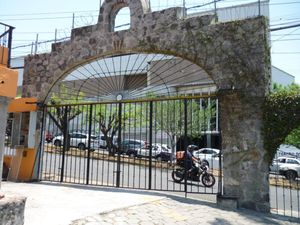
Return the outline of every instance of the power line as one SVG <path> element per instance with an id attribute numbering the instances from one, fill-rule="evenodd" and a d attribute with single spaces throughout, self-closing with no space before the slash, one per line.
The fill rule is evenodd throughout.
<path id="1" fill-rule="evenodd" d="M 95 12 L 99 12 L 99 10 L 86 10 L 84 11 L 73 11 L 57 12 L 46 12 L 36 13 L 32 13 L 16 14 L 4 14 L 0 15 L 1 17 L 20 16 L 26 16 L 41 15 L 62 14 L 69 14 L 78 13 Z"/>
<path id="2" fill-rule="evenodd" d="M 294 25 L 288 26 L 275 28 L 271 28 L 270 31 L 272 32 L 281 30 L 293 28 L 298 27 L 300 27 L 300 24 L 296 24 Z"/>
<path id="3" fill-rule="evenodd" d="M 300 41 L 300 37 L 299 39 L 288 39 L 276 40 L 272 40 L 270 41 L 274 42 L 277 41 L 275 42 L 281 41 L 279 42 L 286 41 Z"/>
<path id="4" fill-rule="evenodd" d="M 300 54 L 300 52 L 273 52 L 270 54 Z"/>

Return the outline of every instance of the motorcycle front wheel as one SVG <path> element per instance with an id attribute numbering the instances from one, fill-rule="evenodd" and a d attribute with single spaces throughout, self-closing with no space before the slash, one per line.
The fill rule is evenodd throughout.
<path id="1" fill-rule="evenodd" d="M 203 174 L 201 179 L 202 183 L 205 187 L 212 187 L 215 183 L 215 178 L 213 174 L 209 173 L 204 173 L 206 174 Z"/>
<path id="2" fill-rule="evenodd" d="M 172 179 L 175 181 L 173 182 L 181 183 L 179 182 L 183 181 L 184 177 L 184 171 L 183 171 L 179 169 L 175 169 L 177 170 L 173 170 L 172 173 Z"/>

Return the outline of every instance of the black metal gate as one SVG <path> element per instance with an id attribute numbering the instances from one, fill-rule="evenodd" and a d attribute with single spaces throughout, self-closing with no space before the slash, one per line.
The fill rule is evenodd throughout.
<path id="1" fill-rule="evenodd" d="M 218 116 L 218 100 L 213 96 L 201 97 L 190 96 L 181 98 L 157 99 L 142 101 L 128 101 L 92 103 L 73 105 L 47 105 L 44 109 L 44 116 L 42 142 L 39 167 L 40 180 L 129 188 L 187 192 L 217 194 L 221 187 L 221 159 L 219 135 Z M 217 178 L 214 186 L 210 188 L 205 187 L 200 181 L 193 181 L 186 179 L 180 183 L 174 182 L 171 176 L 172 172 L 176 166 L 176 151 L 186 151 L 188 145 L 196 145 L 201 149 L 195 151 L 195 156 L 208 161 L 210 172 Z"/>

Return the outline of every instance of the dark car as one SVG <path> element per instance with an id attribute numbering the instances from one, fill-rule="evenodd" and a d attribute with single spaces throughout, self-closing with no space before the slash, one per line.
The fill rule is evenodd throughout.
<path id="1" fill-rule="evenodd" d="M 119 150 L 121 154 L 125 154 L 134 157 L 138 156 L 138 151 L 141 149 L 148 148 L 148 146 L 146 142 L 141 140 L 127 139 L 126 139 L 122 141 Z"/>

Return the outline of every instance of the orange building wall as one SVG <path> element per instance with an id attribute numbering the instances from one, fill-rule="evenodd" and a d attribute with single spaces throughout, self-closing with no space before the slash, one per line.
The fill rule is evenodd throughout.
<path id="1" fill-rule="evenodd" d="M 18 177 L 18 181 L 28 181 L 31 179 L 33 170 L 34 163 L 35 157 L 35 151 L 36 150 L 27 148 L 23 150 L 22 157 L 21 165 L 20 165 Z"/>
<path id="2" fill-rule="evenodd" d="M 7 66 L 8 58 L 8 48 L 1 46 L 0 47 L 0 65 L 2 65 L 6 67 Z"/>
<path id="3" fill-rule="evenodd" d="M 16 97 L 17 91 L 18 72 L 17 70 L 13 70 L 8 68 L 3 65 L 0 65 L 0 96 L 3 96 L 12 98 Z"/>

